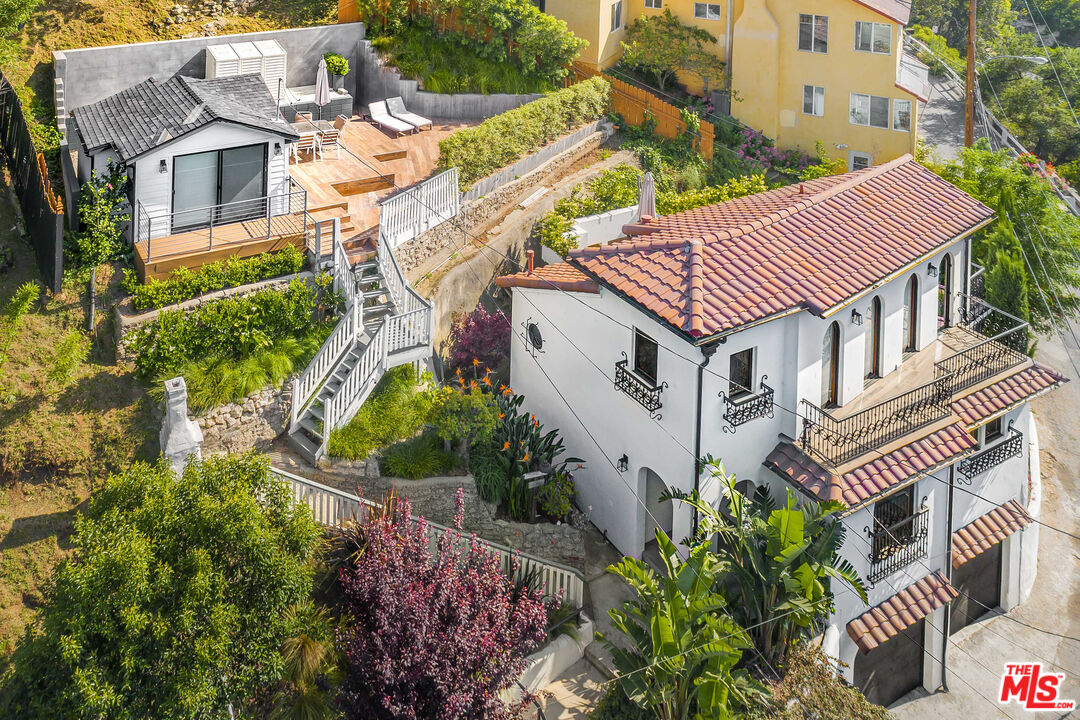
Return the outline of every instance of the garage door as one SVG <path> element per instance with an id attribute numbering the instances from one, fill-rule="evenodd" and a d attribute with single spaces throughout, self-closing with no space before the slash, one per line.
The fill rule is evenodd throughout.
<path id="1" fill-rule="evenodd" d="M 950 634 L 974 622 L 1000 604 L 1000 597 L 1002 544 L 998 543 L 958 568 L 954 571 L 952 583 L 961 594 L 951 603 Z"/>
<path id="2" fill-rule="evenodd" d="M 872 703 L 887 706 L 922 684 L 923 662 L 924 622 L 921 620 L 867 654 L 859 653 L 856 657 L 854 665 L 854 683 Z"/>

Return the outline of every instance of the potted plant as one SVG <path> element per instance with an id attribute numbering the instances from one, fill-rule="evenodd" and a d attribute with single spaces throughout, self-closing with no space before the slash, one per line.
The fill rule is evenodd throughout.
<path id="1" fill-rule="evenodd" d="M 348 60 L 342 55 L 335 53 L 326 53 L 324 56 L 328 73 L 333 77 L 333 87 L 337 90 L 342 90 L 344 86 L 344 78 L 348 73 L 350 69 Z"/>

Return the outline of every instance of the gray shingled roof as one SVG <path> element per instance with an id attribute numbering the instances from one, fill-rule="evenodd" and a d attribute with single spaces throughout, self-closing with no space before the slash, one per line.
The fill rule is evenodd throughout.
<path id="1" fill-rule="evenodd" d="M 212 79 L 197 79 L 177 75 L 165 81 L 149 79 L 109 97 L 74 110 L 72 114 L 76 128 L 88 152 L 107 146 L 113 147 L 122 161 L 126 162 L 166 142 L 216 121 L 222 121 L 270 131 L 286 137 L 297 137 L 289 125 L 279 121 L 276 103 L 259 73 Z"/>

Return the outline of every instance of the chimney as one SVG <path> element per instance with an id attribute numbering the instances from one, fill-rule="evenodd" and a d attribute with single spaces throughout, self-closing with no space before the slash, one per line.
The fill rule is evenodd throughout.
<path id="1" fill-rule="evenodd" d="M 165 401 L 166 409 L 164 422 L 159 438 L 161 452 L 170 463 L 176 474 L 181 474 L 189 459 L 201 459 L 202 432 L 198 425 L 189 419 L 187 413 L 187 399 L 186 382 L 182 376 L 165 381 Z"/>
<path id="2" fill-rule="evenodd" d="M 532 274 L 534 270 L 534 250 L 527 250 L 527 270 L 528 274 Z"/>

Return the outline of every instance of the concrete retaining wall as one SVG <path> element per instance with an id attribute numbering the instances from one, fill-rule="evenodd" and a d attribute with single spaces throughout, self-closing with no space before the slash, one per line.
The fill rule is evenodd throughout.
<path id="1" fill-rule="evenodd" d="M 340 53 L 350 61 L 350 72 L 345 79 L 345 87 L 356 97 L 360 64 L 360 48 L 365 35 L 364 23 L 349 23 L 314 27 L 162 41 L 59 51 L 53 53 L 55 64 L 54 94 L 59 128 L 66 135 L 66 119 L 71 110 L 95 102 L 125 89 L 149 77 L 165 79 L 178 73 L 197 78 L 205 77 L 205 48 L 212 45 L 275 39 L 287 53 L 286 86 L 294 87 L 314 84 L 319 61 L 326 52 Z"/>
<path id="2" fill-rule="evenodd" d="M 361 110 L 367 113 L 367 104 L 400 95 L 409 111 L 426 117 L 450 121 L 479 120 L 488 118 L 540 98 L 542 94 L 487 94 L 464 93 L 460 94 L 439 94 L 420 90 L 418 81 L 405 79 L 397 69 L 391 66 L 385 66 L 371 46 L 370 41 L 364 40 L 360 48 L 360 82 L 356 97 L 360 98 Z"/>
<path id="3" fill-rule="evenodd" d="M 518 679 L 519 683 L 531 692 L 541 691 L 584 657 L 586 647 L 593 642 L 594 624 L 588 617 L 582 615 L 576 639 L 563 634 L 538 651 L 527 657 L 528 667 Z M 520 687 L 515 686 L 505 692 L 508 700 L 517 701 L 521 695 Z"/>

